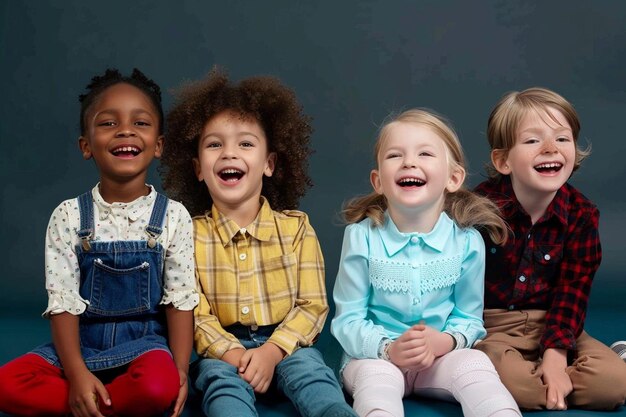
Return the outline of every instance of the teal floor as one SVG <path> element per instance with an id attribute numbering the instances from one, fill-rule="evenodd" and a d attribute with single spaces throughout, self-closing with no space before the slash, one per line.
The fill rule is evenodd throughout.
<path id="1" fill-rule="evenodd" d="M 0 344 L 0 365 L 24 353 L 33 347 L 49 340 L 49 331 L 48 322 L 34 314 L 29 313 L 28 317 L 23 316 L 17 317 L 5 314 L 0 315 L 0 333 L 2 337 Z M 618 339 L 626 339 L 626 327 L 622 318 L 618 317 L 610 310 L 595 309 L 590 312 L 587 320 L 586 329 L 591 335 L 608 344 Z M 461 408 L 455 404 L 420 398 L 413 398 L 405 400 L 405 413 L 407 417 L 440 417 L 462 416 Z M 571 417 L 594 416 L 626 417 L 626 407 L 622 406 L 619 410 L 611 412 L 594 412 L 579 410 L 569 410 L 565 412 L 526 412 L 523 416 L 542 417 Z M 298 416 L 298 414 L 288 401 L 283 400 L 272 403 L 258 402 L 259 414 L 263 417 Z M 329 360 L 329 365 L 335 365 L 337 361 L 337 347 L 327 334 L 323 334 L 319 348 Z M 184 417 L 202 417 L 197 398 L 191 397 L 183 414 Z M 229 416 L 225 411 L 224 416 Z"/>

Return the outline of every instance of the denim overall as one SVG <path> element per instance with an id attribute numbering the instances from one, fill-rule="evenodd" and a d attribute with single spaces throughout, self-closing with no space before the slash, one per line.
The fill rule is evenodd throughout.
<path id="1" fill-rule="evenodd" d="M 93 204 L 91 191 L 78 197 L 81 221 L 78 235 L 81 240 L 76 249 L 80 272 L 80 295 L 90 303 L 81 315 L 79 327 L 81 351 L 85 363 L 91 372 L 125 365 L 144 353 L 156 349 L 169 351 L 165 336 L 166 332 L 164 310 L 159 307 L 163 292 L 163 248 L 157 241 L 162 231 L 168 200 L 164 195 L 158 193 L 146 231 L 149 239 L 134 241 L 93 241 L 94 221 Z M 62 367 L 53 344 L 49 343 L 37 348 L 33 351 L 55 366 Z"/>

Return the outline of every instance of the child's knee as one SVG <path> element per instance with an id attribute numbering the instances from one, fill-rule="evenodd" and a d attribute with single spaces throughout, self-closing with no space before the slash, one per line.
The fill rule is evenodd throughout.
<path id="1" fill-rule="evenodd" d="M 381 360 L 373 360 L 366 359 L 362 360 L 354 360 L 345 368 L 343 376 L 344 382 L 348 391 L 355 399 L 373 396 L 383 402 L 390 401 L 394 403 L 403 398 L 405 391 L 405 381 L 404 376 L 400 370 L 394 365 L 388 362 Z"/>
<path id="2" fill-rule="evenodd" d="M 136 392 L 137 398 L 141 398 L 149 407 L 153 411 L 148 414 L 151 415 L 156 415 L 169 409 L 176 400 L 178 396 L 180 385 L 179 378 L 174 379 L 170 378 L 168 379 L 144 380 L 140 386 L 136 387 Z"/>
<path id="3" fill-rule="evenodd" d="M 600 410 L 613 410 L 623 405 L 626 400 L 626 365 L 618 358 L 615 360 L 607 360 L 610 358 L 595 358 L 592 356 L 586 356 L 578 359 L 568 370 L 574 389 L 568 400 L 571 405 L 580 408 Z"/>

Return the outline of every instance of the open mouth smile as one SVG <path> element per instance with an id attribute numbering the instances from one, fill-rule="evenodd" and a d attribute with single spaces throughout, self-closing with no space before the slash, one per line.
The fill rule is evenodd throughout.
<path id="1" fill-rule="evenodd" d="M 402 177 L 404 178 L 400 178 L 397 182 L 397 186 L 398 185 L 403 188 L 420 187 L 426 184 L 426 181 L 416 177 Z"/>
<path id="2" fill-rule="evenodd" d="M 117 157 L 127 158 L 131 158 L 136 156 L 141 153 L 141 149 L 135 146 L 129 145 L 124 145 L 113 149 L 111 151 L 112 154 Z"/>
<path id="3" fill-rule="evenodd" d="M 222 170 L 218 172 L 218 177 L 222 180 L 228 183 L 229 182 L 236 182 L 240 180 L 244 175 L 245 173 L 242 171 L 238 169 L 234 168 L 228 168 Z"/>
<path id="4" fill-rule="evenodd" d="M 561 170 L 563 166 L 563 164 L 558 162 L 552 162 L 548 163 L 545 163 L 534 166 L 534 169 L 540 173 L 555 173 Z"/>

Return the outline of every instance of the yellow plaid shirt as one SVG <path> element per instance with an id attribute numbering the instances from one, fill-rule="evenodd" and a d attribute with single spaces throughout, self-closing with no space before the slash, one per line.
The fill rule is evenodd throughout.
<path id="1" fill-rule="evenodd" d="M 243 347 L 236 338 L 223 328 L 238 323 L 248 326 L 278 325 L 269 340 L 290 354 L 300 346 L 310 346 L 322 330 L 329 309 L 326 295 L 323 256 L 315 233 L 308 221 L 307 215 L 299 211 L 274 212 L 266 199 L 262 197 L 262 206 L 255 220 L 245 229 L 239 228 L 237 224 L 223 215 L 213 206 L 212 211 L 193 219 L 194 224 L 196 275 L 200 302 L 195 311 L 195 348 L 200 357 L 220 358 L 227 350 Z"/>

